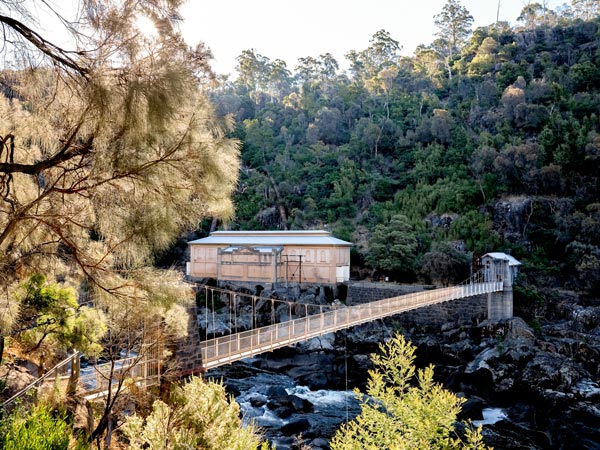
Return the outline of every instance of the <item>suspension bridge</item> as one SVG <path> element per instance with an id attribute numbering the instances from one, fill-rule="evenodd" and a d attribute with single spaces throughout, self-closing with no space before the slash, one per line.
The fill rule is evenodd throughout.
<path id="1" fill-rule="evenodd" d="M 263 326 L 254 326 L 258 310 L 265 307 L 271 301 L 254 297 L 252 305 L 253 316 L 251 329 L 235 332 L 218 337 L 208 338 L 208 331 L 200 345 L 202 368 L 206 370 L 276 349 L 294 344 L 308 339 L 419 308 L 433 305 L 457 299 L 487 294 L 502 293 L 506 287 L 502 278 L 495 281 L 484 281 L 482 274 L 477 274 L 460 285 L 407 294 L 353 306 L 346 306 L 341 304 L 319 305 L 289 302 L 288 320 Z M 233 316 L 229 323 L 240 321 L 237 317 L 236 305 L 228 308 Z M 210 322 L 216 320 L 208 314 L 204 316 L 206 321 L 205 330 L 210 329 Z M 203 288 L 214 295 L 215 288 Z M 237 293 L 232 296 L 232 303 L 236 301 Z M 275 306 L 271 304 L 270 311 L 275 311 Z"/>
<path id="2" fill-rule="evenodd" d="M 459 285 L 411 293 L 353 306 L 333 303 L 325 305 L 302 303 L 257 296 L 196 284 L 197 292 L 204 296 L 204 314 L 198 324 L 205 334 L 194 347 L 200 352 L 201 366 L 193 369 L 203 371 L 287 346 L 315 337 L 416 309 L 454 300 L 488 294 L 488 318 L 494 320 L 512 317 L 512 278 L 507 262 L 496 267 L 478 272 Z M 47 373 L 3 403 L 0 407 L 7 407 L 33 388 L 40 389 L 44 383 L 49 381 L 57 385 L 61 379 L 68 380 L 69 389 L 73 388 L 74 380 L 91 397 L 103 395 L 115 386 L 122 386 L 123 380 L 127 379 L 139 386 L 148 386 L 160 383 L 162 360 L 156 349 L 136 356 L 110 362 L 108 366 L 95 365 L 85 373 L 80 373 L 78 353 L 70 356 Z M 225 326 L 217 329 L 217 319 Z M 229 329 L 230 333 L 224 334 L 222 329 Z M 223 315 L 229 319 L 224 323 Z"/>

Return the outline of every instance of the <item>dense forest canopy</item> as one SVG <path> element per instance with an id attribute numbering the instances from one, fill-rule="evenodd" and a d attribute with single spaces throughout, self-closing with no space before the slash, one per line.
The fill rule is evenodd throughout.
<path id="1" fill-rule="evenodd" d="M 243 142 L 241 179 L 235 197 L 237 217 L 229 226 L 245 229 L 286 229 L 325 228 L 354 243 L 353 264 L 399 280 L 431 279 L 438 282 L 463 273 L 473 254 L 502 249 L 526 261 L 530 271 L 557 276 L 592 295 L 598 295 L 600 267 L 599 136 L 600 64 L 598 2 L 575 0 L 554 12 L 538 2 L 525 5 L 515 27 L 503 21 L 471 31 L 472 17 L 458 1 L 450 0 L 432 20 L 438 29 L 434 43 L 419 46 L 413 56 L 400 56 L 401 43 L 383 29 L 374 34 L 366 49 L 347 52 L 349 71 L 343 71 L 331 54 L 300 58 L 293 71 L 281 60 L 272 61 L 252 48 L 239 55 L 237 80 L 225 80 L 211 93 L 220 115 L 232 115 L 237 122 L 233 135 Z"/>

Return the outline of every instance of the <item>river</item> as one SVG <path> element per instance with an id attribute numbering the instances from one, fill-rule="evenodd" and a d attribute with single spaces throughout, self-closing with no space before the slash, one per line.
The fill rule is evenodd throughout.
<path id="1" fill-rule="evenodd" d="M 289 449 L 297 435 L 285 436 L 282 432 L 282 426 L 301 419 L 307 419 L 311 426 L 301 435 L 315 446 L 324 441 L 329 441 L 339 427 L 344 421 L 353 419 L 360 411 L 359 404 L 352 391 L 342 390 L 312 390 L 307 387 L 296 384 L 292 378 L 286 375 L 254 368 L 248 362 L 239 362 L 207 371 L 206 377 L 217 381 L 223 380 L 229 391 L 233 393 L 241 409 L 243 421 L 252 421 L 261 428 L 266 438 L 277 446 L 278 450 Z M 311 412 L 298 412 L 284 418 L 280 417 L 267 404 L 278 392 L 283 393 L 282 388 L 288 395 L 294 395 L 313 404 Z"/>

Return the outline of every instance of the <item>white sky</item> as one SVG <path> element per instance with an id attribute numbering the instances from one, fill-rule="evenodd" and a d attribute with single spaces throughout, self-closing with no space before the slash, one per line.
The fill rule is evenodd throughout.
<path id="1" fill-rule="evenodd" d="M 304 0 L 300 1 L 278 0 L 188 0 L 183 9 L 184 22 L 181 27 L 182 32 L 189 44 L 194 45 L 203 40 L 215 55 L 212 64 L 214 70 L 219 74 L 234 73 L 237 63 L 236 59 L 245 49 L 253 49 L 258 53 L 273 60 L 283 59 L 291 71 L 296 67 L 298 58 L 309 56 L 315 57 L 328 52 L 334 56 L 342 68 L 346 68 L 347 64 L 344 54 L 351 50 L 361 51 L 368 47 L 370 38 L 380 29 L 384 29 L 403 46 L 402 54 L 412 55 L 417 45 L 432 43 L 435 31 L 433 15 L 440 13 L 447 0 Z M 497 15 L 498 0 L 462 0 L 461 4 L 466 7 L 474 18 L 473 29 L 494 23 Z M 500 0 L 500 19 L 514 24 L 527 0 Z M 552 10 L 569 0 L 549 0 L 548 5 Z"/>

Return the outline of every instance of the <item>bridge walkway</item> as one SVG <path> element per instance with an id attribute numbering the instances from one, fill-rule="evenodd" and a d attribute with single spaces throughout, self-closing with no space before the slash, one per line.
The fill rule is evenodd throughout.
<path id="1" fill-rule="evenodd" d="M 228 335 L 207 340 L 201 343 L 202 361 L 203 369 L 208 369 L 283 347 L 321 335 L 372 321 L 381 318 L 391 316 L 414 309 L 462 298 L 503 291 L 503 281 L 483 282 L 465 283 L 461 285 L 408 294 L 354 306 L 337 305 L 332 310 Z"/>

